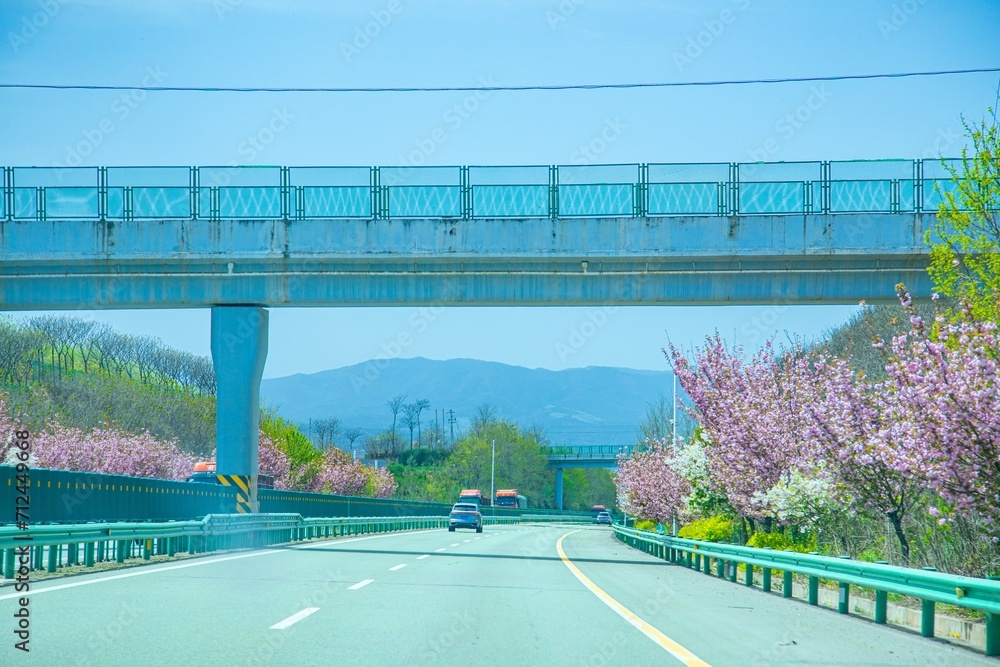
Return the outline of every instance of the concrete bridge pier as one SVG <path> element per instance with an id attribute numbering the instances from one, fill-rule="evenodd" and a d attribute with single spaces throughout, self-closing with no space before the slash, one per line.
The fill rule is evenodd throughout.
<path id="1" fill-rule="evenodd" d="M 217 474 L 244 477 L 248 488 L 238 490 L 245 502 L 234 511 L 259 511 L 257 495 L 259 407 L 260 384 L 268 348 L 268 311 L 258 306 L 214 306 L 211 313 L 211 348 L 217 385 L 217 413 L 216 420 Z"/>
<path id="2" fill-rule="evenodd" d="M 563 468 L 556 468 L 555 492 L 557 509 L 562 510 L 563 508 Z"/>

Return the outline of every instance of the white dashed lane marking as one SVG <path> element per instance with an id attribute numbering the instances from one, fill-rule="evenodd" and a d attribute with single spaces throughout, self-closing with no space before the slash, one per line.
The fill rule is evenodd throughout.
<path id="1" fill-rule="evenodd" d="M 314 613 L 320 609 L 316 607 L 310 607 L 304 609 L 281 621 L 269 627 L 269 629 L 276 630 L 283 630 Z"/>
<path id="2" fill-rule="evenodd" d="M 375 581 L 372 579 L 367 579 L 348 587 L 348 590 L 357 590 Z"/>
<path id="3" fill-rule="evenodd" d="M 399 570 L 407 566 L 407 564 L 400 564 L 388 569 L 390 570 L 388 571 L 394 571 Z"/>

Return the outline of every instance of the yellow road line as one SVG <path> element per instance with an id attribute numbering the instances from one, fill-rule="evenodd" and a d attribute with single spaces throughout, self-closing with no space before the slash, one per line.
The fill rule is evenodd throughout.
<path id="1" fill-rule="evenodd" d="M 563 535 L 557 542 L 556 547 L 558 554 L 563 562 L 583 585 L 587 587 L 592 593 L 629 623 L 688 667 L 710 667 L 709 663 L 702 660 L 678 643 L 671 639 L 614 599 L 584 575 L 566 555 L 562 547 L 565 538 L 580 530 L 575 530 Z"/>

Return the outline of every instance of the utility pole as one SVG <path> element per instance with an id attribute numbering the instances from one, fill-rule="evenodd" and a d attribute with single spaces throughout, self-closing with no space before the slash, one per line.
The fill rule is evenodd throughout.
<path id="1" fill-rule="evenodd" d="M 492 446 L 491 469 L 491 487 L 490 504 L 493 505 L 495 497 L 494 479 L 495 467 L 495 440 L 492 440 Z"/>
<path id="2" fill-rule="evenodd" d="M 451 444 L 453 444 L 455 436 L 454 435 L 454 425 L 456 421 L 454 417 L 454 410 L 449 408 L 448 412 L 449 416 L 448 421 L 450 425 L 451 439 Z"/>

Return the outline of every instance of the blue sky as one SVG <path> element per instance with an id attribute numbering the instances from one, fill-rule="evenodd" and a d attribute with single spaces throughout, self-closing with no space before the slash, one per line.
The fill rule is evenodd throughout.
<path id="1" fill-rule="evenodd" d="M 702 2 L 561 0 L 328 2 L 324 0 L 4 0 L 0 21 L 0 82 L 204 86 L 446 86 L 684 81 L 812 76 L 990 67 L 1000 65 L 1000 3 L 986 1 L 876 0 L 829 2 L 737 0 Z M 127 93 L 104 91 L 0 91 L 0 163 L 8 165 L 178 165 L 197 164 L 366 165 L 543 164 L 850 159 L 954 155 L 962 148 L 961 116 L 978 119 L 997 96 L 996 73 L 947 77 L 730 87 L 544 92 L 372 94 L 269 94 Z M 267 378 L 348 365 L 382 354 L 436 358 L 470 357 L 552 369 L 592 365 L 666 369 L 661 349 L 669 339 L 688 346 L 715 330 L 752 348 L 770 335 L 814 337 L 850 316 L 855 307 L 774 305 L 753 307 L 543 308 L 455 308 L 429 314 L 415 309 L 272 309 Z M 89 314 L 124 330 L 157 335 L 173 346 L 208 355 L 208 311 L 103 312 Z M 787 121 L 811 97 L 815 103 L 804 121 Z M 414 334 L 406 350 L 390 346 L 402 330 Z"/>

